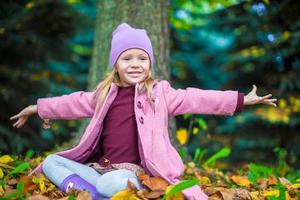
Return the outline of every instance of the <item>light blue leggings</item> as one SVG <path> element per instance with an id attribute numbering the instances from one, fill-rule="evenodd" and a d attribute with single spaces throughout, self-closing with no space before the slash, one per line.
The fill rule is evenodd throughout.
<path id="1" fill-rule="evenodd" d="M 134 172 L 126 169 L 120 169 L 105 173 L 102 175 L 93 168 L 58 155 L 54 154 L 47 156 L 43 163 L 43 170 L 48 179 L 52 181 L 55 185 L 59 187 L 63 180 L 70 175 L 75 173 L 88 182 L 96 187 L 97 191 L 104 197 L 110 197 L 119 191 L 124 190 L 127 186 L 127 180 L 129 179 L 139 190 L 145 188 L 141 184 Z"/>

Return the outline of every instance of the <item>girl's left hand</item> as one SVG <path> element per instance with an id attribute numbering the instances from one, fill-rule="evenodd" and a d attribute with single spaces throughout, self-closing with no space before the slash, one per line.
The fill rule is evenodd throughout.
<path id="1" fill-rule="evenodd" d="M 272 95 L 273 94 L 269 94 L 262 97 L 257 96 L 256 92 L 257 90 L 256 86 L 254 85 L 253 84 L 253 88 L 251 92 L 244 97 L 244 105 L 249 105 L 262 104 L 266 104 L 271 105 L 275 107 L 278 105 L 272 102 L 276 102 L 277 101 L 276 97 L 275 99 L 269 99 Z"/>

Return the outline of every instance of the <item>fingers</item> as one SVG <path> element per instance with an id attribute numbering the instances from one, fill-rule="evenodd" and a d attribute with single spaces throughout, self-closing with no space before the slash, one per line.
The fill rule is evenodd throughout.
<path id="1" fill-rule="evenodd" d="M 18 114 L 11 117 L 10 116 L 10 120 L 17 119 L 18 119 L 13 125 L 13 127 L 19 128 L 20 127 L 26 122 L 27 118 L 21 115 L 23 114 L 21 113 Z"/>
<path id="2" fill-rule="evenodd" d="M 28 119 L 23 119 L 17 127 L 18 128 L 24 125 L 27 120 Z"/>
<path id="3" fill-rule="evenodd" d="M 253 83 L 252 87 L 253 85 L 253 92 L 256 93 L 257 89 L 257 88 Z"/>
<path id="4" fill-rule="evenodd" d="M 20 114 L 16 114 L 18 115 L 15 115 L 11 117 L 10 116 L 10 120 L 16 119 L 16 118 L 20 117 Z"/>
<path id="5" fill-rule="evenodd" d="M 14 123 L 13 127 L 19 128 L 20 126 L 20 124 L 22 121 L 21 117 L 16 123 Z"/>
<path id="6" fill-rule="evenodd" d="M 10 120 L 16 119 L 21 117 L 26 116 L 26 112 L 22 111 L 21 112 L 16 115 L 15 115 L 11 117 L 10 116 Z"/>
<path id="7" fill-rule="evenodd" d="M 17 114 L 11 117 L 10 116 L 10 120 L 16 119 L 24 116 L 28 116 L 32 114 L 33 110 L 32 112 L 33 108 L 32 108 L 33 106 L 31 105 L 29 106 L 28 106 L 22 110 Z"/>
<path id="8" fill-rule="evenodd" d="M 20 123 L 20 119 L 12 125 L 14 126 L 12 127 L 14 127 Z"/>
<path id="9" fill-rule="evenodd" d="M 270 94 L 263 96 L 262 99 L 266 99 L 272 96 L 272 94 Z"/>
<path id="10" fill-rule="evenodd" d="M 277 100 L 277 98 L 271 99 L 266 99 L 269 97 L 264 97 L 266 98 L 262 97 L 263 102 L 264 101 L 271 102 L 276 102 Z"/>
<path id="11" fill-rule="evenodd" d="M 261 98 L 262 101 L 273 102 L 277 101 L 277 98 L 271 99 L 267 99 L 273 95 L 271 94 L 267 94 L 269 95 L 266 95 L 262 97 Z"/>
<path id="12" fill-rule="evenodd" d="M 265 99 L 263 103 L 274 106 L 275 107 L 276 107 L 278 106 L 274 103 L 272 103 L 278 100 L 276 99 L 267 99 L 266 101 Z"/>
<path id="13" fill-rule="evenodd" d="M 27 118 L 25 117 L 21 118 L 19 118 L 18 121 L 13 124 L 13 128 L 14 127 L 18 128 L 24 125 L 27 120 Z"/>

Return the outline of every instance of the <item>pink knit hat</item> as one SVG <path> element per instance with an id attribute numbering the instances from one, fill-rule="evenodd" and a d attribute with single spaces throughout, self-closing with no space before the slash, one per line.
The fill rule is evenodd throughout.
<path id="1" fill-rule="evenodd" d="M 144 29 L 137 29 L 133 28 L 129 25 L 126 23 L 122 23 L 113 31 L 111 44 L 110 55 L 110 64 L 111 68 L 113 68 L 115 64 L 121 53 L 128 49 L 137 48 L 144 50 L 149 56 L 152 68 L 153 66 L 154 60 L 153 51 L 150 39 L 147 34 L 146 30 Z"/>

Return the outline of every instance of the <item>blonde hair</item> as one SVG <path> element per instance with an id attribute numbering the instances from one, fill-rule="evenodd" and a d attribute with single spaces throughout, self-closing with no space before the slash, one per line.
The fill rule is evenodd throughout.
<path id="1" fill-rule="evenodd" d="M 106 72 L 105 76 L 104 74 L 104 80 L 97 84 L 95 91 L 96 105 L 96 112 L 99 112 L 100 109 L 103 105 L 106 97 L 107 97 L 111 84 L 114 83 L 119 86 L 123 86 L 120 79 L 117 69 L 117 66 L 114 66 L 111 72 Z M 152 100 L 152 90 L 154 82 L 154 77 L 153 79 L 152 75 L 150 70 L 149 73 L 147 77 L 145 79 L 140 86 L 142 87 L 137 89 L 140 90 L 146 89 L 147 93 L 147 97 L 151 100 Z"/>

